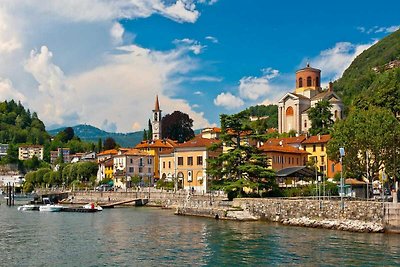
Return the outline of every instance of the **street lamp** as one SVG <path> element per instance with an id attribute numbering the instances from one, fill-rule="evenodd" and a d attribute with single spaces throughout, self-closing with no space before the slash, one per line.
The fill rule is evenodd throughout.
<path id="1" fill-rule="evenodd" d="M 343 160 L 342 160 L 345 155 L 345 151 L 343 147 L 342 147 L 340 148 L 339 149 L 340 156 L 341 170 L 341 177 L 340 184 L 341 190 L 340 196 L 341 194 L 341 208 L 343 211 L 344 207 L 344 202 L 343 198 L 344 192 L 343 193 L 344 189 L 343 172 Z"/>

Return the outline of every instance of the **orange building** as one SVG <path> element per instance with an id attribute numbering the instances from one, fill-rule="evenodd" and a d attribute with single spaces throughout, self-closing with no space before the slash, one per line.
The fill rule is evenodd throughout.
<path id="1" fill-rule="evenodd" d="M 289 167 L 300 166 L 305 166 L 308 156 L 309 152 L 294 147 L 289 145 L 273 145 L 265 144 L 259 148 L 269 157 L 269 165 L 274 171 L 278 171 L 285 168 Z"/>
<path id="2" fill-rule="evenodd" d="M 193 189 L 199 192 L 206 192 L 208 189 L 208 178 L 206 173 L 207 163 L 207 159 L 219 155 L 219 152 L 208 151 L 208 147 L 217 142 L 220 142 L 216 139 L 212 139 L 204 138 L 198 134 L 195 138 L 184 143 L 178 144 L 172 149 L 160 153 L 160 166 L 159 166 L 161 177 L 167 180 L 176 182 L 178 188 L 189 190 Z"/>

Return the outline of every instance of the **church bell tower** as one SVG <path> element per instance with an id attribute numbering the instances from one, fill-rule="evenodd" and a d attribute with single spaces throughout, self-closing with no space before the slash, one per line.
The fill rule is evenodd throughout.
<path id="1" fill-rule="evenodd" d="M 161 111 L 159 105 L 158 95 L 156 96 L 155 109 L 153 110 L 152 127 L 152 138 L 153 140 L 157 140 L 162 138 L 161 133 L 161 119 L 162 119 L 161 115 Z"/>

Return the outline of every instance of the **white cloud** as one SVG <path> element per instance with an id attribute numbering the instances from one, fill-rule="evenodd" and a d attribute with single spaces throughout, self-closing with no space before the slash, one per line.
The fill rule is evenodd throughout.
<path id="1" fill-rule="evenodd" d="M 110 33 L 112 40 L 115 45 L 121 45 L 123 41 L 124 28 L 123 27 L 120 23 L 116 22 L 115 22 L 112 27 L 110 31 Z"/>
<path id="2" fill-rule="evenodd" d="M 395 25 L 391 26 L 385 27 L 374 26 L 370 28 L 363 27 L 361 26 L 357 27 L 357 31 L 358 30 L 363 33 L 369 34 L 376 33 L 392 33 L 396 31 L 400 28 L 400 25 Z"/>
<path id="3" fill-rule="evenodd" d="M 46 46 L 42 46 L 39 52 L 34 50 L 31 50 L 30 57 L 25 64 L 25 70 L 32 75 L 38 84 L 38 94 L 36 98 L 31 100 L 31 104 L 40 114 L 42 119 L 51 124 L 62 124 L 66 122 L 75 123 L 79 122 L 79 105 L 75 105 L 80 102 L 78 96 L 75 91 L 67 82 L 63 72 L 58 66 L 53 63 L 53 54 Z"/>
<path id="4" fill-rule="evenodd" d="M 217 106 L 221 106 L 227 109 L 235 109 L 240 107 L 244 105 L 244 101 L 240 98 L 231 94 L 232 93 L 228 92 L 226 93 L 222 93 L 217 96 L 214 100 L 214 104 Z"/>
<path id="5" fill-rule="evenodd" d="M 3 100 L 10 100 L 14 99 L 15 101 L 19 101 L 23 102 L 27 99 L 26 98 L 24 95 L 14 88 L 13 87 L 12 82 L 8 79 L 4 79 L 0 77 L 0 95 Z"/>
<path id="6" fill-rule="evenodd" d="M 157 51 L 134 45 L 118 47 L 133 33 L 127 32 L 118 21 L 122 19 L 142 18 L 157 14 L 179 22 L 195 22 L 200 14 L 196 9 L 196 1 L 184 0 L 173 1 L 149 0 L 112 0 L 108 1 L 98 0 L 85 1 L 71 0 L 43 1 L 40 6 L 34 0 L 19 1 L 3 0 L 0 10 L 0 76 L 0 97 L 26 101 L 26 107 L 37 112 L 46 125 L 73 125 L 79 123 L 87 123 L 109 130 L 124 132 L 140 130 L 147 126 L 147 121 L 151 116 L 155 95 L 159 94 L 160 104 L 166 113 L 180 110 L 189 114 L 194 120 L 194 128 L 211 126 L 204 113 L 194 111 L 190 103 L 178 97 L 179 83 L 191 79 L 189 73 L 199 68 L 199 64 L 191 57 L 190 53 L 201 53 L 205 46 L 196 41 L 190 42 L 185 41 L 170 51 Z M 31 50 L 36 47 L 40 50 Z"/>
<path id="7" fill-rule="evenodd" d="M 377 42 L 376 40 L 372 42 L 365 44 L 353 44 L 349 42 L 342 42 L 336 43 L 334 47 L 321 51 L 319 55 L 311 60 L 311 66 L 321 69 L 323 73 L 323 78 L 334 80 L 340 78 L 343 73 L 349 66 L 354 59 L 365 50 Z M 301 65 L 304 66 L 305 59 Z"/>
<path id="8" fill-rule="evenodd" d="M 267 68 L 262 70 L 263 74 L 261 77 L 256 77 L 250 76 L 241 78 L 239 82 L 239 95 L 243 98 L 252 100 L 256 100 L 262 96 L 266 95 L 270 92 L 271 88 L 269 82 L 272 79 L 279 75 L 279 71 L 271 68 Z"/>
<path id="9" fill-rule="evenodd" d="M 187 38 L 183 38 L 185 39 L 175 39 L 174 42 L 177 46 L 184 47 L 189 50 L 193 52 L 196 55 L 200 54 L 205 47 L 206 49 L 206 46 L 205 45 L 201 45 L 201 43 L 195 40 Z"/>
<path id="10" fill-rule="evenodd" d="M 199 95 L 203 95 L 203 92 L 199 91 L 196 91 L 192 94 Z"/>
<path id="11" fill-rule="evenodd" d="M 19 39 L 19 37 L 15 31 L 14 31 L 12 23 L 12 19 L 1 7 L 0 10 L 0 55 L 6 53 L 10 53 L 22 47 L 21 42 Z"/>
<path id="12" fill-rule="evenodd" d="M 212 5 L 218 2 L 218 0 L 198 0 L 198 4 L 199 3 L 205 4 Z"/>
<path id="13" fill-rule="evenodd" d="M 205 39 L 208 40 L 213 43 L 218 43 L 219 42 L 218 39 L 212 36 L 206 36 Z"/>
<path id="14" fill-rule="evenodd" d="M 224 79 L 220 77 L 204 76 L 194 76 L 196 77 L 191 77 L 190 80 L 193 81 L 210 82 L 220 82 Z"/>
<path id="15" fill-rule="evenodd" d="M 44 16 L 51 16 L 55 14 L 60 17 L 78 22 L 83 21 L 95 22 L 102 21 L 109 21 L 117 19 L 124 19 L 145 18 L 155 14 L 159 14 L 178 22 L 187 22 L 194 23 L 198 18 L 200 14 L 195 5 L 192 1 L 182 0 L 178 0 L 174 3 L 170 1 L 154 0 L 106 0 L 108 1 L 98 0 L 85 1 L 77 0 L 67 0 L 47 1 L 39 6 L 35 0 L 27 0 L 20 4 L 15 4 L 13 0 L 4 0 L 11 4 L 11 6 L 19 8 L 24 5 L 27 9 L 40 12 Z"/>

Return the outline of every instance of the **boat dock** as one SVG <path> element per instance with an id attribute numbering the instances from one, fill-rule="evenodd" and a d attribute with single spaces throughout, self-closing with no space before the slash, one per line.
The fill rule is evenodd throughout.
<path id="1" fill-rule="evenodd" d="M 100 205 L 103 209 L 114 208 L 115 206 L 119 206 L 130 203 L 134 202 L 134 206 L 142 206 L 146 204 L 147 204 L 148 201 L 145 199 L 138 198 L 134 199 L 130 199 L 116 202 L 105 204 L 100 204 Z"/>

